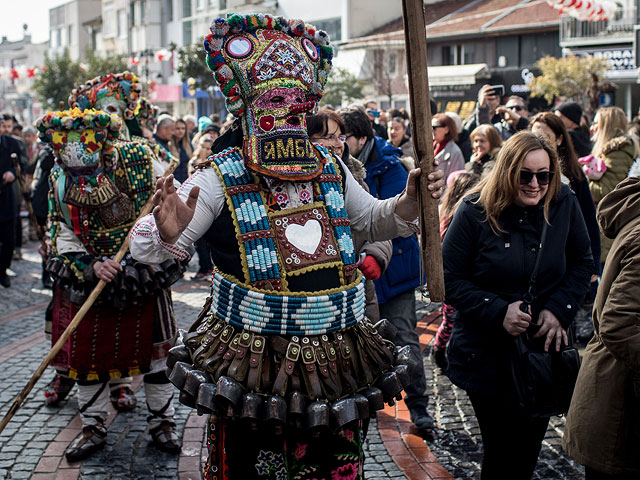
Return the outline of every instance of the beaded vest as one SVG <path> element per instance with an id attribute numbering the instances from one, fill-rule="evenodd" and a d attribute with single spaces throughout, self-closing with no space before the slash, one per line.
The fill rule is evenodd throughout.
<path id="1" fill-rule="evenodd" d="M 267 206 L 268 189 L 253 172 L 246 168 L 240 148 L 230 148 L 208 159 L 221 180 L 239 245 L 243 278 L 235 278 L 226 272 L 215 272 L 213 279 L 213 298 L 212 313 L 231 324 L 252 331 L 264 333 L 295 333 L 299 334 L 340 329 L 364 318 L 364 290 L 361 275 L 357 269 L 354 248 L 342 190 L 341 177 L 332 158 L 324 148 L 318 147 L 318 154 L 324 162 L 322 173 L 313 181 L 314 201 L 308 204 L 282 210 L 270 210 Z M 327 269 L 337 272 L 339 287 L 325 290 L 322 285 L 309 284 L 305 291 L 291 290 L 288 285 L 300 276 Z"/>
<path id="2" fill-rule="evenodd" d="M 53 171 L 50 178 L 52 187 L 49 193 L 49 207 L 52 223 L 52 240 L 59 234 L 58 222 L 64 222 L 82 242 L 89 253 L 98 256 L 111 256 L 116 254 L 142 208 L 153 192 L 154 183 L 151 151 L 148 147 L 136 142 L 119 141 L 114 144 L 118 159 L 116 170 L 101 173 L 106 177 L 99 185 L 94 177 L 85 185 L 79 185 L 62 169 L 58 168 Z M 85 195 L 85 190 L 91 190 L 92 195 Z"/>

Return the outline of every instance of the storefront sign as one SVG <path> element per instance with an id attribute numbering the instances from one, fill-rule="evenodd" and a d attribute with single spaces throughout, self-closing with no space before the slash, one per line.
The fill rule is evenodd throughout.
<path id="1" fill-rule="evenodd" d="M 510 89 L 512 93 L 516 94 L 529 93 L 530 91 L 530 85 L 534 77 L 534 73 L 527 68 L 525 68 L 521 71 L 520 75 L 524 84 L 512 84 Z"/>
<path id="2" fill-rule="evenodd" d="M 588 49 L 572 50 L 571 53 L 576 55 L 585 56 L 593 56 L 594 58 L 607 60 L 610 66 L 610 70 L 617 71 L 623 71 L 636 69 L 635 55 L 631 46 L 626 47 Z"/>

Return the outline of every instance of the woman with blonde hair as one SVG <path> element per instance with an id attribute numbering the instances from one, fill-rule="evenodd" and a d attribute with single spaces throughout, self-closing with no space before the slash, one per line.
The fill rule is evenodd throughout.
<path id="1" fill-rule="evenodd" d="M 471 156 L 471 160 L 464 167 L 469 171 L 481 175 L 483 179 L 492 171 L 495 164 L 495 160 L 502 144 L 502 140 L 499 133 L 496 128 L 491 125 L 484 124 L 477 127 L 471 132 L 470 137 L 473 152 Z"/>
<path id="2" fill-rule="evenodd" d="M 169 147 L 171 155 L 176 159 L 179 159 L 179 164 L 173 174 L 175 179 L 182 183 L 188 178 L 188 164 L 192 154 L 192 148 L 187 131 L 187 126 L 185 121 L 180 118 L 174 118 L 174 132 L 169 142 Z"/>
<path id="3" fill-rule="evenodd" d="M 589 180 L 589 187 L 594 201 L 597 205 L 603 197 L 613 190 L 620 182 L 626 178 L 631 166 L 640 153 L 640 147 L 636 138 L 628 133 L 628 122 L 624 111 L 618 107 L 605 107 L 598 110 L 590 129 L 594 145 L 592 152 L 594 156 L 602 159 L 607 168 L 600 180 Z M 612 243 L 610 239 L 601 234 L 601 255 L 600 262 L 604 264 Z"/>
<path id="4" fill-rule="evenodd" d="M 570 326 L 586 292 L 593 266 L 589 238 L 575 195 L 560 180 L 560 168 L 555 150 L 543 139 L 527 131 L 521 131 L 506 141 L 497 156 L 493 173 L 482 180 L 460 204 L 444 237 L 443 253 L 446 295 L 445 302 L 460 313 L 454 324 L 448 350 L 449 367 L 447 373 L 453 383 L 468 393 L 480 427 L 484 450 L 481 479 L 507 478 L 528 480 L 533 473 L 549 419 L 534 417 L 521 407 L 513 394 L 514 388 L 510 373 L 511 363 L 510 351 L 516 338 L 526 332 L 543 343 L 545 350 L 556 349 L 568 341 L 566 331 Z M 523 305 L 538 255 L 539 267 L 527 308 Z"/>

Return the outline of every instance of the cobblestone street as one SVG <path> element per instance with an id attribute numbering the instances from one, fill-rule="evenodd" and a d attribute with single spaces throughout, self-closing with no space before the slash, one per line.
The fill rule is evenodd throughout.
<path id="1" fill-rule="evenodd" d="M 43 393 L 53 373 L 48 370 L 35 387 L 20 410 L 0 435 L 0 479 L 200 479 L 205 417 L 200 417 L 192 410 L 176 402 L 176 422 L 184 443 L 181 455 L 162 454 L 152 446 L 147 432 L 144 390 L 138 377 L 134 382 L 138 404 L 134 411 L 110 415 L 107 447 L 83 462 L 69 465 L 63 457 L 64 449 L 80 430 L 75 389 L 59 407 L 45 406 Z M 419 479 L 446 478 L 466 479 L 479 478 L 481 446 L 477 424 L 465 393 L 453 386 L 425 357 L 425 364 L 431 396 L 431 410 L 439 428 L 435 440 L 427 445 L 414 431 L 403 403 L 387 408 L 371 423 L 367 437 L 365 466 L 366 478 Z M 0 290 L 0 381 L 4 387 L 0 390 L 0 417 L 4 415 L 15 397 L 38 366 L 50 347 L 43 334 L 44 312 L 51 296 L 50 291 L 42 289 L 40 282 L 40 258 L 32 242 L 24 249 L 23 260 L 13 262 L 12 288 Z M 560 443 L 564 419 L 553 418 L 549 429 L 534 478 L 576 480 L 583 478 L 582 469 L 562 454 Z M 172 288 L 176 315 L 181 328 L 187 328 L 196 316 L 207 294 L 207 283 L 191 280 L 196 268 L 192 262 L 189 273 Z M 421 309 L 418 313 L 426 318 L 420 323 L 421 340 L 424 346 L 431 340 L 439 321 L 439 315 Z"/>

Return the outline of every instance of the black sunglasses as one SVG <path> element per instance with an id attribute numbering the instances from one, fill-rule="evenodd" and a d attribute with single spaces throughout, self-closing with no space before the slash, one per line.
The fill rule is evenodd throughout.
<path id="1" fill-rule="evenodd" d="M 519 111 L 525 110 L 525 107 L 519 105 L 515 105 L 513 106 L 509 106 L 505 107 L 508 108 L 512 110 Z"/>
<path id="2" fill-rule="evenodd" d="M 553 177 L 554 171 L 545 171 L 533 172 L 525 170 L 521 170 L 520 173 L 519 183 L 522 185 L 526 185 L 530 184 L 534 176 L 535 176 L 539 185 L 548 185 Z"/>
<path id="3" fill-rule="evenodd" d="M 445 125 L 432 125 L 432 129 L 444 128 L 447 126 Z"/>

